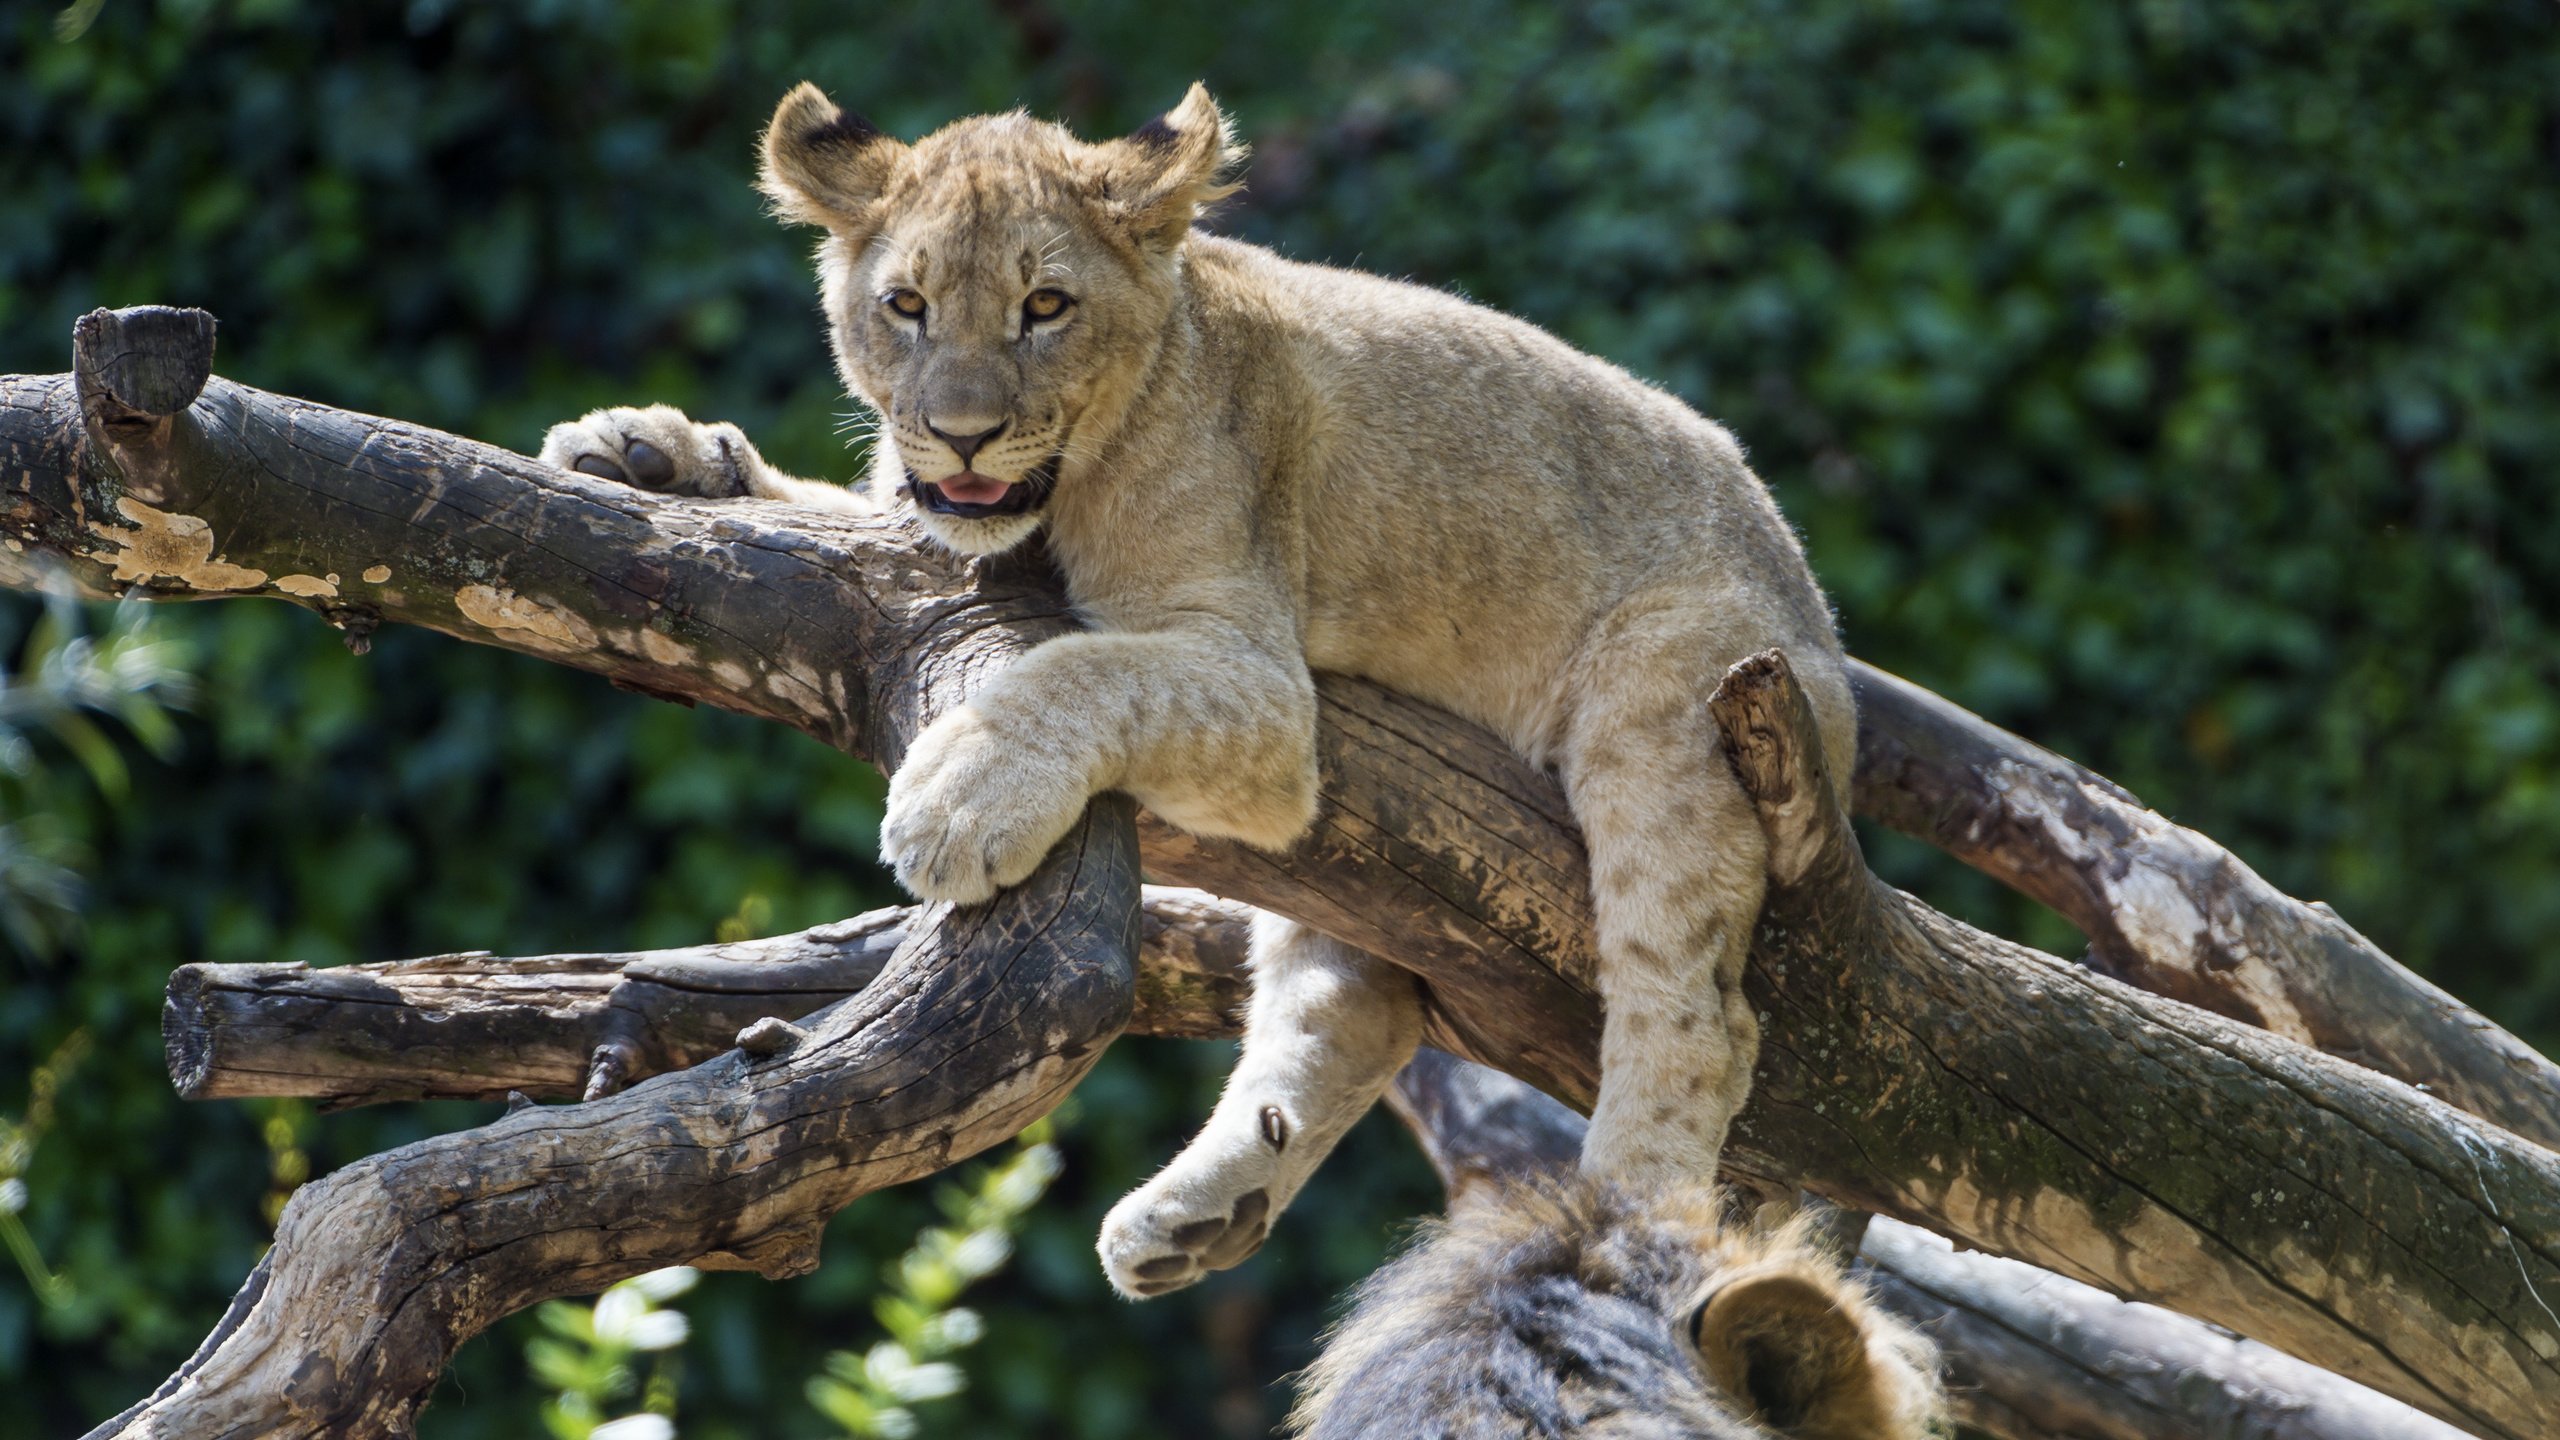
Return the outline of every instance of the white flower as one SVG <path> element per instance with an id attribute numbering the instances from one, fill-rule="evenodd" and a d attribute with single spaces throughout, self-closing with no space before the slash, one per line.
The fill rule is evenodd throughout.
<path id="1" fill-rule="evenodd" d="M 676 1430 L 671 1420 L 664 1416 L 644 1413 L 607 1422 L 595 1428 L 590 1434 L 590 1440 L 675 1440 Z"/>
<path id="2" fill-rule="evenodd" d="M 597 1300 L 592 1321 L 598 1342 L 639 1351 L 665 1350 L 683 1344 L 689 1336 L 689 1324 L 681 1312 L 651 1309 L 649 1297 L 635 1286 L 616 1285 Z"/>
<path id="3" fill-rule="evenodd" d="M 958 1366 L 945 1362 L 918 1363 L 896 1342 L 884 1342 L 874 1347 L 865 1357 L 864 1368 L 871 1381 L 902 1403 L 911 1404 L 957 1395 L 965 1386 L 965 1377 Z"/>
<path id="4" fill-rule="evenodd" d="M 966 1348 L 978 1342 L 984 1335 L 984 1322 L 978 1313 L 966 1307 L 956 1307 L 927 1323 L 926 1330 L 935 1348 L 947 1350 Z"/>
<path id="5" fill-rule="evenodd" d="M 963 1276 L 975 1281 L 1003 1267 L 1011 1252 L 1010 1238 L 1001 1230 L 989 1228 L 972 1232 L 949 1252 L 948 1263 Z"/>
<path id="6" fill-rule="evenodd" d="M 691 1267 L 678 1266 L 652 1271 L 621 1283 L 637 1290 L 653 1302 L 661 1304 L 687 1293 L 699 1282 L 701 1272 Z"/>

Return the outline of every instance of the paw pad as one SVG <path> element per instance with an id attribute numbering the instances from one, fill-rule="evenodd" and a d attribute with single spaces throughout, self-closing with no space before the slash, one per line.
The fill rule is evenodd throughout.
<path id="1" fill-rule="evenodd" d="M 1130 1267 L 1134 1281 L 1127 1288 L 1137 1295 L 1151 1297 L 1191 1284 L 1207 1272 L 1232 1268 L 1258 1251 L 1267 1237 L 1271 1203 L 1267 1190 L 1257 1188 L 1238 1198 L 1227 1216 L 1201 1219 L 1173 1228 L 1166 1237 L 1177 1251 L 1153 1256 Z"/>
<path id="2" fill-rule="evenodd" d="M 645 440 L 633 439 L 626 448 L 624 459 L 630 472 L 632 482 L 642 487 L 655 490 L 667 488 L 676 477 L 676 462 L 658 447 Z"/>

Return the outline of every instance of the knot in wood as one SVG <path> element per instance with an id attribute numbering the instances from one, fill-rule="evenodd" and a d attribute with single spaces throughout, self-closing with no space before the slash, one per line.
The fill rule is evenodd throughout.
<path id="1" fill-rule="evenodd" d="M 743 1028 L 736 1037 L 737 1046 L 749 1054 L 760 1057 L 769 1057 L 793 1051 L 808 1039 L 807 1031 L 781 1018 L 769 1016 L 758 1020 Z"/>

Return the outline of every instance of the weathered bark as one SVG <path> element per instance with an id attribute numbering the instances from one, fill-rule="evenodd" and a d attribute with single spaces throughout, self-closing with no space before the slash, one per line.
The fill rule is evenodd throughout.
<path id="1" fill-rule="evenodd" d="M 2008 1440 L 2183 1440 L 2226 1440 L 2456 1440 L 2463 1432 L 2386 1396 L 2259 1344 L 2166 1310 L 2121 1300 L 2019 1262 L 1953 1249 L 1924 1230 L 1879 1219 L 1869 1228 L 1861 1255 L 1868 1278 L 1885 1304 L 1921 1327 L 1940 1347 L 1956 1412 L 1968 1425 Z"/>
<path id="2" fill-rule="evenodd" d="M 615 1032 L 632 1038 L 639 1077 L 692 1065 L 729 1047 L 738 1029 L 768 1015 L 791 1021 L 855 992 L 876 975 L 914 912 L 899 908 L 772 940 L 633 955 L 581 955 L 502 960 L 477 953 L 323 971 L 292 964 L 185 966 L 173 981 L 166 1033 L 182 1094 L 208 1096 L 286 1095 L 354 1105 L 424 1096 L 566 1098 L 579 1095 L 597 1038 Z M 2274 1440 L 2441 1440 L 2458 1432 L 2361 1386 L 2170 1312 L 2130 1304 L 2021 1263 L 1948 1250 L 1923 1231 L 1887 1220 L 1866 1229 L 1867 1276 L 1886 1305 L 1923 1327 L 1942 1349 L 1957 1419 L 2005 1440 L 2068 1434 L 2088 1440 L 2201 1440 L 2244 1433 Z M 1425 1049 L 1397 1080 L 1388 1099 L 1430 1156 L 1457 1209 L 1495 1185 L 1573 1165 L 1586 1123 L 1563 1104 L 1494 1069 Z M 1245 908 L 1192 891 L 1147 891 L 1134 1033 L 1204 1037 L 1236 1034 L 1244 988 Z"/>
<path id="3" fill-rule="evenodd" d="M 1876 881 L 1826 787 L 1809 709 L 1773 654 L 1736 666 L 1712 702 L 1737 770 L 1770 835 L 1772 884 L 1745 984 L 1764 1017 L 1764 1053 L 1733 1143 L 1746 1166 L 1789 1175 L 1838 1204 L 1912 1222 L 2109 1290 L 2227 1325 L 2483 1435 L 2547 1435 L 2560 1387 L 2560 1325 L 2542 1297 L 2560 1293 L 2560 1158 L 2347 1063 L 1975 931 Z"/>
<path id="4" fill-rule="evenodd" d="M 2116 978 L 2255 1025 L 2400 1079 L 2547 1147 L 2560 1145 L 2560 1067 L 2390 958 L 2324 906 L 2288 897 L 2216 843 L 2153 812 L 2116 784 L 1894 676 L 1863 667 L 1856 676 L 1861 724 L 1856 792 L 1861 813 L 1936 846 L 2056 910 L 2090 938 L 2089 964 Z"/>
<path id="5" fill-rule="evenodd" d="M 523 1110 L 483 1129 L 405 1147 L 340 1170 L 299 1190 L 280 1221 L 276 1246 L 196 1355 L 153 1395 L 93 1434 L 141 1436 L 404 1436 L 455 1347 L 493 1322 L 539 1301 L 679 1261 L 790 1276 L 813 1267 L 824 1220 L 859 1195 L 933 1171 L 1006 1138 L 1062 1099 L 1125 1024 L 1132 1004 L 1138 885 L 1132 806 L 1105 796 L 1028 881 L 983 906 L 923 909 L 865 992 L 798 1029 L 765 1032 L 759 1046 L 572 1111 Z M 327 411 L 261 407 L 233 386 L 195 397 L 210 359 L 211 323 L 189 312 L 146 310 L 88 316 L 75 339 L 77 411 L 0 450 L 11 552 L 60 543 L 93 584 L 148 585 L 172 579 L 196 594 L 273 589 L 341 605 L 334 619 L 369 629 L 374 612 L 343 605 L 346 589 L 414 597 L 422 615 L 495 633 L 536 652 L 595 652 L 601 632 L 541 594 L 573 583 L 612 612 L 725 631 L 736 596 L 675 594 L 643 545 L 606 573 L 582 568 L 580 544 L 604 535 L 684 546 L 762 584 L 804 585 L 821 566 L 778 541 L 723 538 L 711 523 L 668 537 L 589 497 L 490 525 L 523 486 L 467 462 L 453 484 L 403 490 L 403 435 L 353 435 Z M 848 681 L 896 679 L 901 694 L 875 707 L 864 738 L 892 759 L 929 715 L 960 701 L 989 658 L 984 641 L 926 616 L 793 642 L 783 625 L 758 700 L 843 733 Z M 357 479 L 356 494 L 315 497 L 241 524 L 274 540 L 258 559 L 335 542 L 340 563 L 259 570 L 231 524 L 159 507 L 196 492 L 283 483 L 313 456 Z M 681 639 L 626 623 L 614 633 L 665 662 L 651 675 L 744 690 L 754 677 L 704 664 Z M 439 544 L 401 545 L 419 506 L 448 513 Z M 223 447 L 224 422 L 261 433 L 268 451 Z M 69 444 L 96 468 L 35 468 Z M 849 645 L 836 670 L 811 669 L 813 650 Z"/>
<path id="6" fill-rule="evenodd" d="M 898 907 L 784 936 L 655 952 L 502 958 L 479 952 L 316 970 L 297 963 L 185 965 L 172 974 L 162 1027 L 173 1084 L 190 1100 L 288 1095 L 338 1107 L 428 1098 L 559 1100 L 585 1098 L 699 1064 L 737 1046 L 740 1032 L 763 1018 L 795 1022 L 870 987 L 917 922 L 920 907 Z M 1245 995 L 1246 908 L 1196 891 L 1149 887 L 1144 895 L 1132 1033 L 1193 1038 L 1233 1036 Z M 596 1085 L 599 1056 L 611 1056 L 612 1084 Z"/>
<path id="7" fill-rule="evenodd" d="M 2534 1288 L 2556 1293 L 2553 1158 L 2371 1077 L 1979 935 L 1873 884 L 1844 829 L 1783 766 L 1762 765 L 1782 854 L 1818 859 L 1775 890 L 1750 979 L 1772 1034 L 1734 1157 L 1756 1171 L 2217 1320 L 2336 1365 L 2489 1435 L 2533 1432 L 2560 1339 Z M 127 441 L 71 420 L 69 382 L 18 379 L 0 393 L 0 526 L 22 549 L 61 556 L 95 588 L 289 595 L 353 627 L 396 618 L 602 671 L 624 684 L 768 715 L 852 749 L 891 752 L 924 708 L 1066 621 L 1038 576 L 953 566 L 896 525 L 832 519 L 772 505 L 657 500 L 430 433 L 211 382 L 195 406 Z M 1442 1040 L 1573 1099 L 1588 1100 L 1594 1027 L 1582 860 L 1554 786 L 1476 730 L 1354 681 L 1324 684 L 1327 817 L 1309 843 L 1280 858 L 1149 834 L 1148 867 L 1302 919 L 1411 966 L 1431 984 Z M 1788 731 L 1773 723 L 1737 751 L 1770 764 Z"/>
<path id="8" fill-rule="evenodd" d="M 1865 1227 L 1858 1268 L 1882 1303 L 1924 1331 L 1940 1348 L 1954 1419 L 2002 1440 L 2228 1440 L 2449 1440 L 2462 1432 L 2341 1377 L 2168 1311 L 2132 1304 L 2019 1262 L 1954 1250 L 1919 1228 L 1880 1218 Z M 1425 1051 L 1397 1078 L 1388 1102 L 1416 1136 L 1449 1191 L 1453 1212 L 1496 1185 L 1572 1166 L 1586 1123 L 1569 1109 L 1510 1076 L 1434 1051 Z"/>

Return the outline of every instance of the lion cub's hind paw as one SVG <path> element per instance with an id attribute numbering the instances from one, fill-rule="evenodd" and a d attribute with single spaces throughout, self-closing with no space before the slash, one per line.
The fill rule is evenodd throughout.
<path id="1" fill-rule="evenodd" d="M 1210 1272 L 1232 1268 L 1258 1252 L 1267 1237 L 1272 1207 L 1268 1190 L 1257 1186 L 1237 1198 L 1221 1212 L 1190 1217 L 1171 1200 L 1140 1204 L 1144 1191 L 1124 1202 L 1106 1219 L 1099 1248 L 1112 1284 L 1128 1298 L 1150 1298 L 1193 1284 Z"/>
<path id="2" fill-rule="evenodd" d="M 733 424 L 699 424 L 669 405 L 606 408 L 550 429 L 539 456 L 544 463 L 604 480 L 661 493 L 709 498 L 733 498 L 750 494 L 748 479 L 755 451 Z"/>

